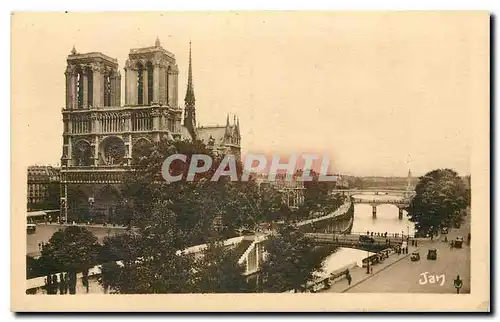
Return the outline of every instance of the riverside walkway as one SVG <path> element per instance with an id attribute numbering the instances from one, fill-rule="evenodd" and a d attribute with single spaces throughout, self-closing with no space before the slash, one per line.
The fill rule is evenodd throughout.
<path id="1" fill-rule="evenodd" d="M 459 229 L 451 229 L 447 235 L 441 235 L 431 240 L 420 239 L 417 247 L 413 247 L 410 242 L 408 254 L 392 254 L 381 263 L 371 266 L 374 272 L 367 274 L 367 269 L 360 266 L 349 269 L 352 279 L 350 286 L 345 278 L 339 280 L 328 289 L 322 292 L 376 293 L 457 293 L 453 283 L 458 274 L 463 282 L 460 294 L 470 293 L 470 248 L 467 244 L 467 236 L 470 231 L 470 223 L 468 219 Z M 450 248 L 450 241 L 460 236 L 464 239 L 463 248 Z M 428 260 L 426 256 L 429 249 L 437 249 L 437 260 Z M 411 252 L 420 252 L 420 261 L 411 261 L 410 256 Z M 445 237 L 449 241 L 445 243 Z"/>

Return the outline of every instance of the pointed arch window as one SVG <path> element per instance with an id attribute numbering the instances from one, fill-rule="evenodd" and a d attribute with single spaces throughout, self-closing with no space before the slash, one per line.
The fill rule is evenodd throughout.
<path id="1" fill-rule="evenodd" d="M 137 68 L 137 104 L 139 105 L 143 105 L 144 82 L 143 77 L 143 73 L 144 69 L 142 64 L 140 63 L 138 63 Z"/>
<path id="2" fill-rule="evenodd" d="M 77 107 L 79 108 L 83 108 L 83 104 L 84 102 L 83 98 L 84 94 L 83 85 L 83 73 L 80 67 L 77 70 L 76 84 L 77 102 Z"/>
<path id="3" fill-rule="evenodd" d="M 89 106 L 89 107 L 93 105 L 93 72 L 91 68 L 89 67 L 87 70 L 87 85 L 88 91 L 87 102 L 87 106 Z"/>
<path id="4" fill-rule="evenodd" d="M 169 94 L 170 88 L 170 80 L 171 68 L 170 65 L 167 69 L 166 75 L 166 101 L 167 105 L 169 104 L 170 100 Z"/>
<path id="5" fill-rule="evenodd" d="M 111 73 L 109 72 L 108 74 L 107 72 L 104 78 L 104 106 L 111 106 Z"/>
<path id="6" fill-rule="evenodd" d="M 154 81 L 153 72 L 153 66 L 151 62 L 149 62 L 146 64 L 147 74 L 147 83 L 148 87 L 147 98 L 147 105 L 151 105 L 151 104 L 153 100 L 153 90 L 154 86 L 153 81 Z"/>

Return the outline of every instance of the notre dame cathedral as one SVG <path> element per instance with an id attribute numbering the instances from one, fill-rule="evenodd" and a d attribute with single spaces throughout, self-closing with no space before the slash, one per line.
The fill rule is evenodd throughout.
<path id="1" fill-rule="evenodd" d="M 218 154 L 233 154 L 240 158 L 240 144 L 241 140 L 239 120 L 235 117 L 231 123 L 228 115 L 225 126 L 202 127 L 197 125 L 195 99 L 192 70 L 191 45 L 189 55 L 188 80 L 184 104 L 184 115 L 178 101 L 178 75 L 179 71 L 174 54 L 163 48 L 158 38 L 154 46 L 143 48 L 131 49 L 124 68 L 125 78 L 125 105 L 121 101 L 121 75 L 117 60 L 99 52 L 79 54 L 74 47 L 67 59 L 66 78 L 66 106 L 62 111 L 64 127 L 63 132 L 63 145 L 61 163 L 61 219 L 67 221 L 118 222 L 118 210 L 123 202 L 119 188 L 124 172 L 128 171 L 139 154 L 164 137 L 173 140 L 201 140 Z"/>

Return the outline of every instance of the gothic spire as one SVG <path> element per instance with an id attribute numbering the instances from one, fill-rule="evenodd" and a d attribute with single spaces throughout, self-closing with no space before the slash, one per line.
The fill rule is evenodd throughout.
<path id="1" fill-rule="evenodd" d="M 184 121 L 184 125 L 189 131 L 193 139 L 196 137 L 196 119 L 195 102 L 195 98 L 192 77 L 192 68 L 191 47 L 191 43 L 190 41 L 189 55 L 189 59 L 188 80 L 185 101 Z"/>
<path id="2" fill-rule="evenodd" d="M 158 35 L 155 42 L 155 47 L 160 47 L 161 45 Z"/>
<path id="3" fill-rule="evenodd" d="M 192 74 L 192 66 L 191 47 L 191 43 L 190 41 L 189 48 L 189 59 L 188 80 L 186 93 L 185 100 L 186 105 L 190 105 L 194 106 L 195 102 L 195 98 L 193 85 Z"/>

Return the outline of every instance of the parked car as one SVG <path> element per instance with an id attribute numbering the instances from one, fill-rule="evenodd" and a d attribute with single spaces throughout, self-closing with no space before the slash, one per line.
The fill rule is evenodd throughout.
<path id="1" fill-rule="evenodd" d="M 413 252 L 410 257 L 411 261 L 419 261 L 420 259 L 420 253 L 418 252 Z"/>
<path id="2" fill-rule="evenodd" d="M 374 243 L 375 241 L 375 239 L 368 236 L 362 235 L 360 236 L 359 237 L 359 241 L 361 242 Z"/>
<path id="3" fill-rule="evenodd" d="M 436 260 L 437 258 L 437 250 L 435 249 L 430 249 L 428 250 L 427 259 L 430 260 Z"/>
<path id="4" fill-rule="evenodd" d="M 32 234 L 36 232 L 36 224 L 30 223 L 28 224 L 27 225 L 27 232 L 28 234 Z"/>
<path id="5" fill-rule="evenodd" d="M 463 241 L 463 237 L 457 237 L 453 242 L 453 247 L 458 248 L 462 248 Z"/>

